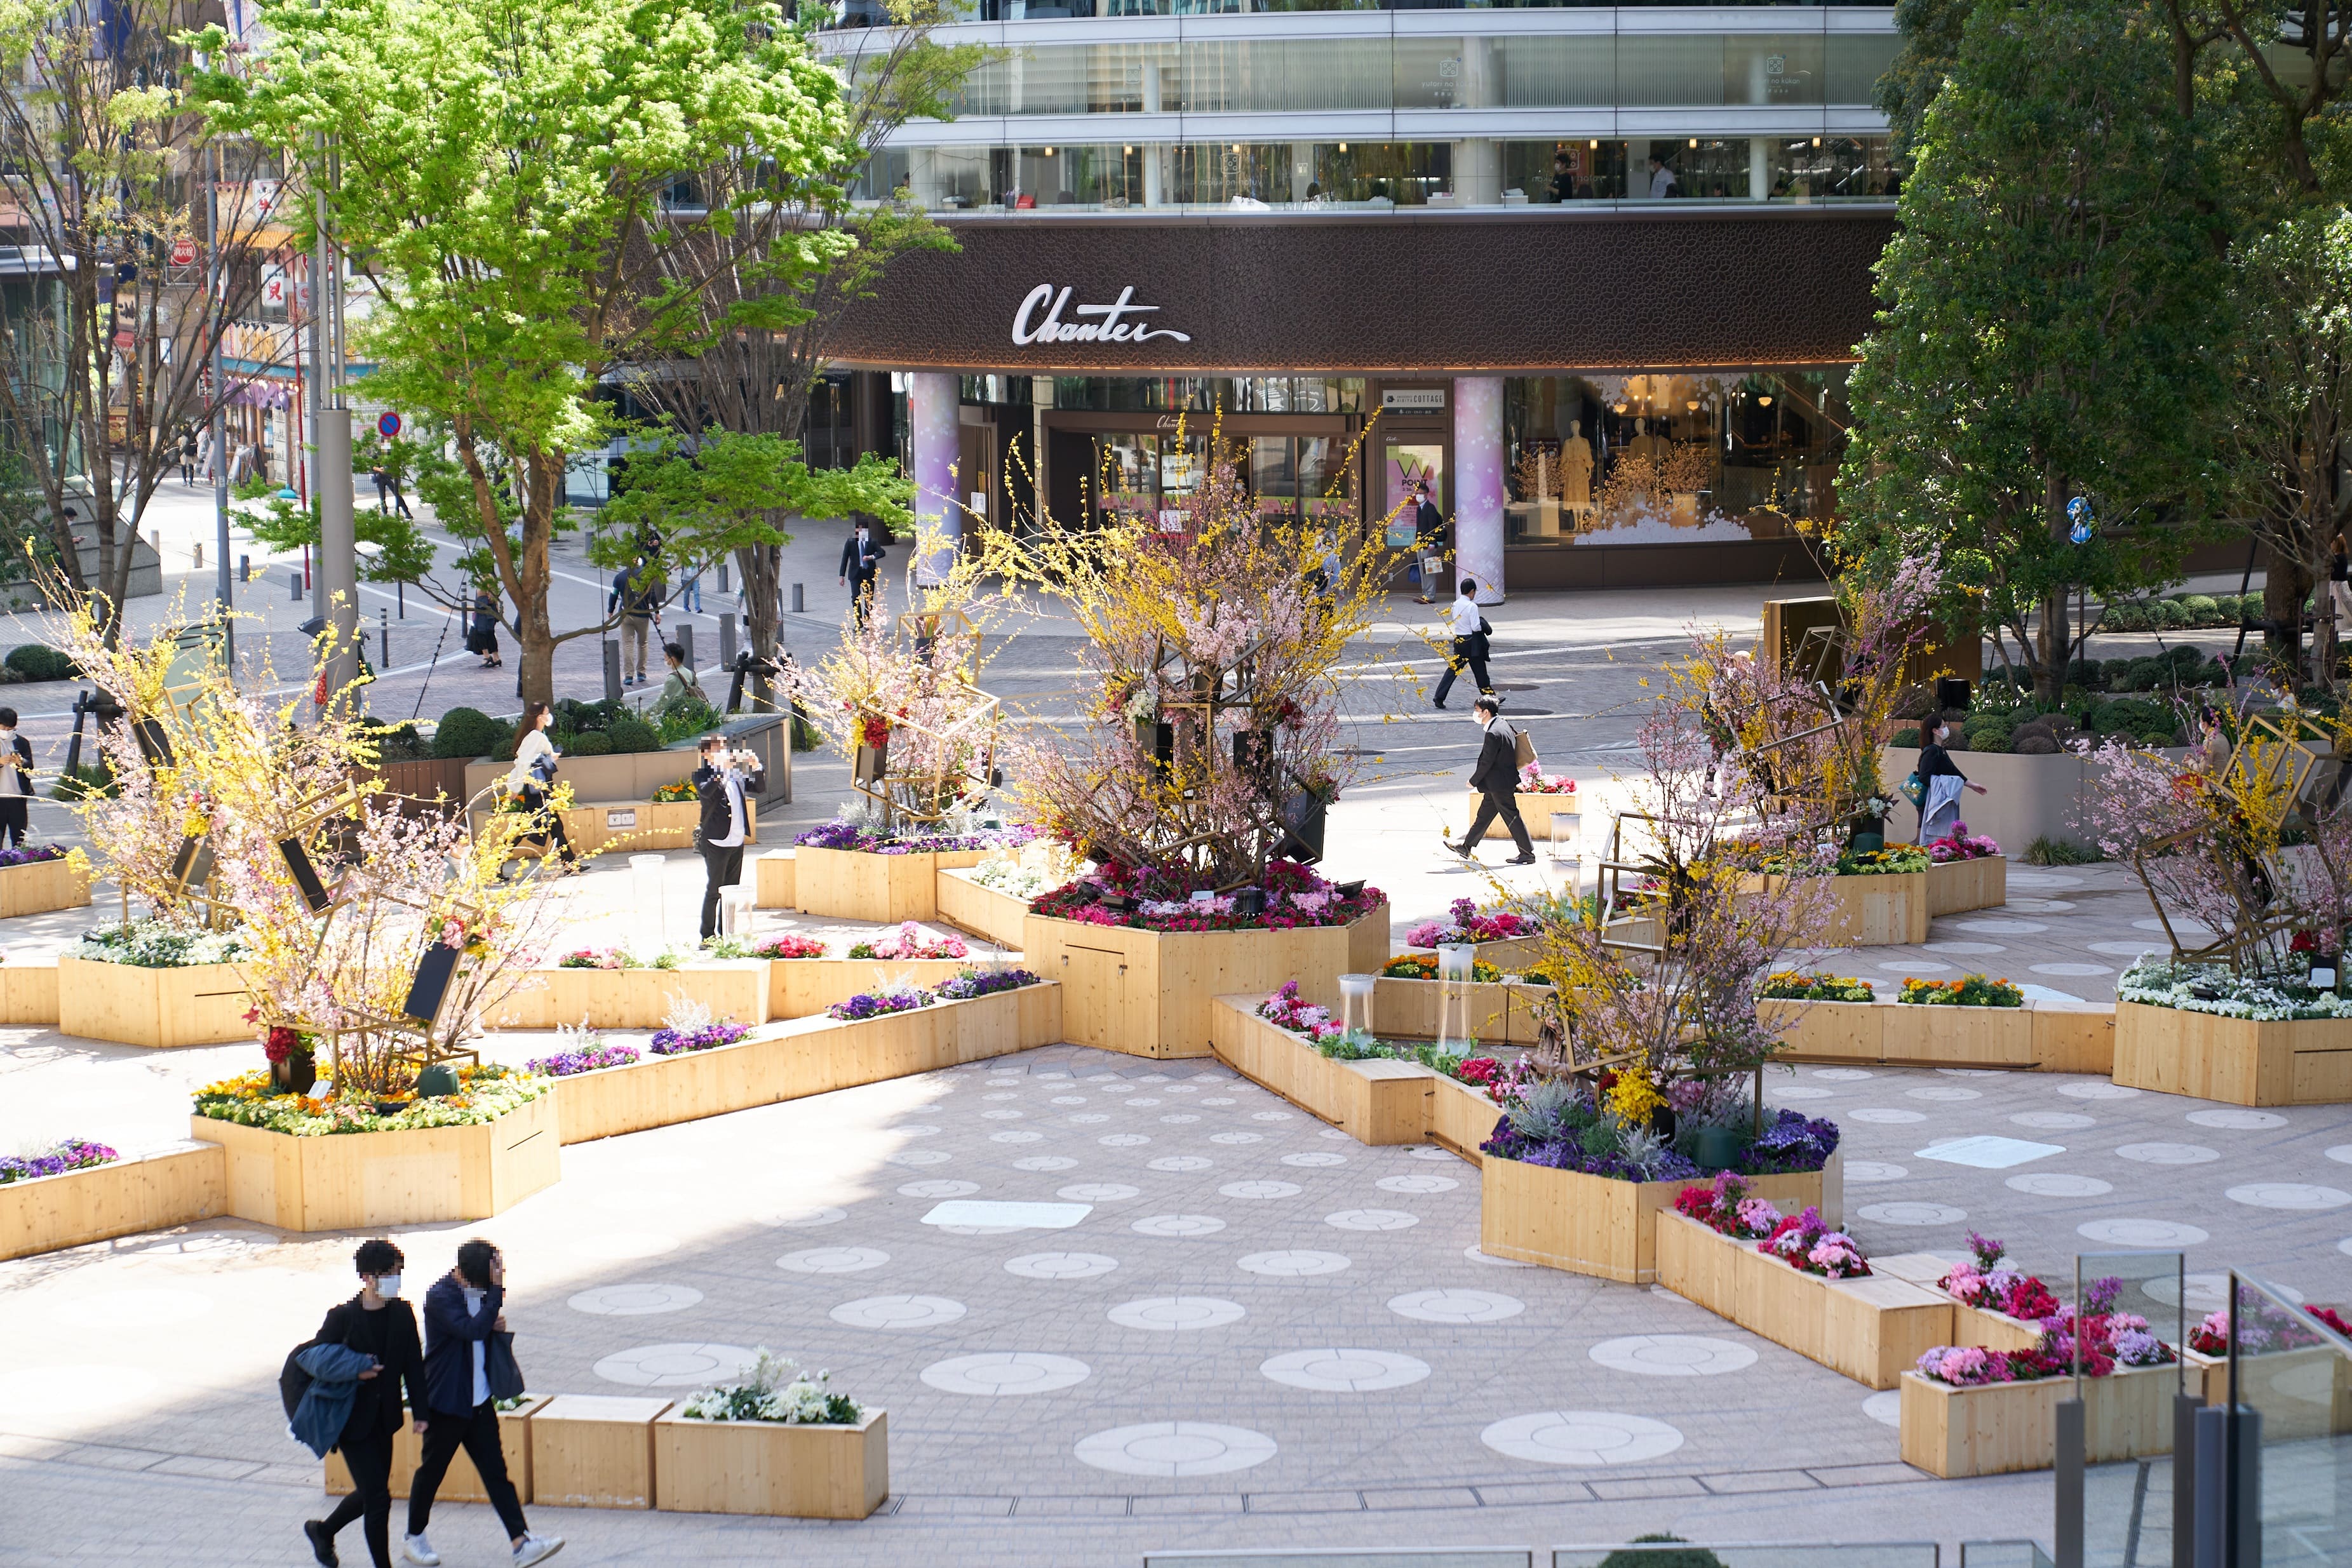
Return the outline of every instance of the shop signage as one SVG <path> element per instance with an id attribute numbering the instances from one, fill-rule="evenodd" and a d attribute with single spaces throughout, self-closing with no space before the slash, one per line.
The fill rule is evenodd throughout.
<path id="1" fill-rule="evenodd" d="M 1126 286 L 1113 304 L 1068 306 L 1073 288 L 1041 283 L 1027 295 L 1013 319 L 1011 336 L 1015 345 L 1097 341 L 1139 343 L 1163 339 L 1187 344 L 1191 335 L 1170 329 L 1152 329 L 1140 321 L 1128 321 L 1124 318 L 1159 310 L 1159 306 L 1132 304 L 1134 287 Z M 1076 316 L 1100 318 L 1097 320 L 1063 321 L 1066 307 Z"/>
<path id="2" fill-rule="evenodd" d="M 1446 406 L 1446 393 L 1444 388 L 1385 388 L 1382 392 L 1382 409 L 1398 412 L 1443 412 Z"/>

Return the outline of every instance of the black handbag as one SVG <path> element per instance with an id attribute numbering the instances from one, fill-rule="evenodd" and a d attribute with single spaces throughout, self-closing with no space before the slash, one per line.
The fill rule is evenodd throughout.
<path id="1" fill-rule="evenodd" d="M 512 1350 L 513 1333 L 506 1331 L 495 1331 L 485 1343 L 485 1378 L 490 1397 L 494 1400 L 520 1397 L 525 1391 L 525 1382 Z"/>

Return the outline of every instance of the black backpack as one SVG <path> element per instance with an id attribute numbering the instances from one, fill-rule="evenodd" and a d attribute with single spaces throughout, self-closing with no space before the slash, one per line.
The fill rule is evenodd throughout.
<path id="1" fill-rule="evenodd" d="M 287 1418 L 290 1423 L 314 1379 L 299 1364 L 299 1356 L 318 1343 L 315 1339 L 299 1343 L 289 1353 L 283 1364 L 278 1381 L 279 1392 Z"/>

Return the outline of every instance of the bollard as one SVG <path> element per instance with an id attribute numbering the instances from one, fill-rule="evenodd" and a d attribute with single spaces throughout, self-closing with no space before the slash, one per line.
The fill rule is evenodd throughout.
<path id="1" fill-rule="evenodd" d="M 730 592 L 729 565 L 722 561 L 718 567 L 718 581 L 719 593 L 724 596 Z"/>
<path id="2" fill-rule="evenodd" d="M 240 584 L 250 583 L 250 556 L 246 554 L 240 554 L 238 558 L 238 580 Z"/>
<path id="3" fill-rule="evenodd" d="M 698 669 L 693 626 L 681 619 L 675 639 L 683 652 L 683 667 L 689 671 Z"/>
<path id="4" fill-rule="evenodd" d="M 792 586 L 792 612 L 796 614 L 804 612 L 804 599 L 803 583 L 794 582 Z"/>
<path id="5" fill-rule="evenodd" d="M 730 612 L 719 616 L 719 658 L 721 670 L 731 670 L 737 662 L 738 653 L 738 639 L 734 615 Z"/>
<path id="6" fill-rule="evenodd" d="M 404 600 L 404 580 L 395 583 L 397 607 L 399 618 L 405 620 Z"/>
<path id="7" fill-rule="evenodd" d="M 618 703 L 622 698 L 621 643 L 615 639 L 605 639 L 603 643 L 604 698 L 608 702 Z"/>
<path id="8" fill-rule="evenodd" d="M 194 568 L 200 570 L 204 564 L 204 544 L 199 540 L 193 546 Z"/>
<path id="9" fill-rule="evenodd" d="M 292 600 L 299 602 L 302 596 L 303 585 L 302 575 L 299 571 L 289 572 L 289 583 Z"/>
<path id="10" fill-rule="evenodd" d="M 379 608 L 381 648 L 379 673 L 389 671 L 391 664 L 389 646 L 389 612 Z"/>

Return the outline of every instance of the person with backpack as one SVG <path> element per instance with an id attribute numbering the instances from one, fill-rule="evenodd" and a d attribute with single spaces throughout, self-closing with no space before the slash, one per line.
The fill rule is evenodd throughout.
<path id="1" fill-rule="evenodd" d="M 374 1568 L 389 1568 L 390 1476 L 395 1439 L 406 1406 L 415 1410 L 418 1434 L 427 1433 L 425 1369 L 415 1312 L 401 1296 L 404 1254 L 387 1239 L 363 1241 L 353 1256 L 362 1288 L 352 1299 L 330 1309 L 314 1338 L 293 1354 L 279 1382 L 294 1435 L 320 1457 L 331 1448 L 340 1449 L 355 1489 L 324 1519 L 306 1521 L 302 1530 L 318 1563 L 329 1568 L 338 1565 L 334 1536 L 353 1519 L 360 1519 Z"/>
<path id="2" fill-rule="evenodd" d="M 420 1568 L 436 1568 L 442 1560 L 426 1537 L 433 1502 L 451 1460 L 461 1447 L 469 1457 L 509 1539 L 512 1563 L 519 1568 L 543 1561 L 562 1549 L 563 1540 L 531 1534 L 507 1469 L 495 1401 L 521 1395 L 524 1382 L 512 1353 L 512 1337 L 503 1315 L 503 1255 L 491 1241 L 477 1238 L 460 1244 L 453 1270 L 432 1286 L 425 1299 L 425 1399 L 418 1408 L 428 1413 L 418 1466 L 411 1483 L 404 1556 Z"/>
<path id="3" fill-rule="evenodd" d="M 651 716 L 656 722 L 673 714 L 687 711 L 691 702 L 709 706 L 708 695 L 700 685 L 698 673 L 688 664 L 683 643 L 673 642 L 664 644 L 663 652 L 668 671 L 663 688 L 651 708 Z"/>
<path id="4" fill-rule="evenodd" d="M 1525 736 L 1501 717 L 1497 698 L 1483 694 L 1474 703 L 1473 713 L 1482 730 L 1481 750 L 1468 782 L 1482 799 L 1464 841 L 1448 847 L 1464 859 L 1470 859 L 1490 823 L 1499 815 L 1519 852 L 1506 865 L 1530 865 L 1536 863 L 1531 839 L 1515 802 L 1521 765 L 1518 750 L 1525 743 L 1532 762 L 1532 747 Z"/>

